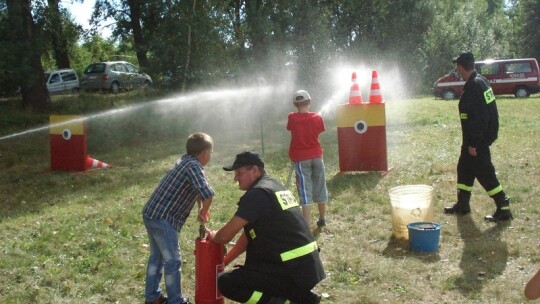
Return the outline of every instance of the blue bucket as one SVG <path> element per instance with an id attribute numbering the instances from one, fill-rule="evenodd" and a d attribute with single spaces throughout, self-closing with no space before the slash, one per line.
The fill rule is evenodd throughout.
<path id="1" fill-rule="evenodd" d="M 437 250 L 439 246 L 440 235 L 441 225 L 436 223 L 428 222 L 414 222 L 407 225 L 409 236 L 409 245 L 411 251 L 422 252 L 432 252 Z"/>

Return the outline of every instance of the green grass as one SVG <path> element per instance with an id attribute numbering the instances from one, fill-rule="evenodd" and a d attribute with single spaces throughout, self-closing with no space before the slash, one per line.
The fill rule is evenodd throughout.
<path id="1" fill-rule="evenodd" d="M 327 131 L 322 135 L 330 196 L 327 225 L 317 236 L 328 278 L 317 286 L 316 291 L 327 294 L 324 303 L 524 303 L 523 285 L 540 265 L 538 235 L 540 225 L 539 186 L 540 96 L 527 99 L 498 98 L 501 127 L 499 139 L 492 148 L 493 160 L 503 187 L 512 198 L 512 208 L 515 218 L 508 226 L 485 223 L 482 216 L 494 212 L 494 204 L 478 184 L 474 186 L 471 217 L 458 218 L 441 214 L 442 207 L 454 200 L 456 178 L 455 171 L 461 138 L 456 103 L 426 98 L 388 101 L 386 105 L 389 173 L 383 177 L 377 173 L 338 174 L 338 148 L 334 114 L 325 117 Z M 146 234 L 141 218 L 141 208 L 167 170 L 184 150 L 185 138 L 189 133 L 200 130 L 207 132 L 215 138 L 214 156 L 206 170 L 217 194 L 212 209 L 210 228 L 219 228 L 233 215 L 238 198 L 243 194 L 222 166 L 231 162 L 235 154 L 246 149 L 261 150 L 261 122 L 263 127 L 264 157 L 270 173 L 285 182 L 289 169 L 287 154 L 289 136 L 284 128 L 287 112 L 294 109 L 274 103 L 247 112 L 244 101 L 227 101 L 227 108 L 203 101 L 161 110 L 153 100 L 160 96 L 132 94 L 114 96 L 98 94 L 54 98 L 51 113 L 79 114 L 100 112 L 106 109 L 146 103 L 146 107 L 109 116 L 104 115 L 88 121 L 88 154 L 113 166 L 111 170 L 92 170 L 84 173 L 50 172 L 48 130 L 0 141 L 0 303 L 143 303 L 145 265 L 148 252 Z M 407 184 L 428 184 L 434 187 L 435 221 L 442 225 L 440 250 L 436 253 L 422 254 L 410 252 L 406 243 L 392 238 L 391 208 L 388 193 L 389 188 Z M 31 128 L 46 125 L 49 113 L 22 114 L 11 100 L 0 103 L 0 137 Z M 183 289 L 192 299 L 194 295 L 194 246 L 198 225 L 193 214 L 180 235 L 183 258 Z M 263 119 L 256 115 L 257 111 L 266 113 Z"/>

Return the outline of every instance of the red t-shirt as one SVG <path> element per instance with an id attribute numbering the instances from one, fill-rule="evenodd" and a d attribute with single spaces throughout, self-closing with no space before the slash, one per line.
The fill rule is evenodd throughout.
<path id="1" fill-rule="evenodd" d="M 295 112 L 289 114 L 287 128 L 291 133 L 291 140 L 289 150 L 289 156 L 292 162 L 296 162 L 316 158 L 322 157 L 323 153 L 323 150 L 318 139 L 319 134 L 326 130 L 322 118 L 319 114 L 312 112 L 303 113 Z"/>

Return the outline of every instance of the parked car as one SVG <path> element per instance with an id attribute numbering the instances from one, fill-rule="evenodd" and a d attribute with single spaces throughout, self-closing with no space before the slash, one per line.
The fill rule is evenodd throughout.
<path id="1" fill-rule="evenodd" d="M 79 79 L 76 72 L 72 69 L 62 69 L 58 70 L 50 71 L 45 72 L 45 78 L 47 89 L 51 95 L 57 94 L 74 93 L 78 93 L 80 89 L 80 84 Z"/>
<path id="2" fill-rule="evenodd" d="M 479 61 L 475 63 L 476 70 L 487 79 L 488 79 L 495 95 L 512 94 L 519 98 L 529 97 L 532 94 L 540 92 L 540 84 L 539 67 L 535 58 L 524 58 L 522 59 L 492 60 Z M 465 80 L 461 78 L 454 69 L 447 75 L 440 78 L 434 83 L 433 92 L 435 96 L 448 100 L 461 96 Z"/>
<path id="3" fill-rule="evenodd" d="M 123 61 L 113 61 L 109 62 L 100 62 L 91 64 L 84 69 L 81 86 L 85 91 L 96 90 L 107 90 L 113 93 L 117 93 L 121 90 L 127 90 L 144 87 L 152 85 L 153 82 L 150 76 L 140 71 L 137 67 L 130 63 Z"/>

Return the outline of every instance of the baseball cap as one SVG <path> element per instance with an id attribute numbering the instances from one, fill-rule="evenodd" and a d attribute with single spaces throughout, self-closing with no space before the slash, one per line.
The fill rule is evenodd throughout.
<path id="1" fill-rule="evenodd" d="M 232 171 L 241 167 L 246 166 L 255 165 L 261 168 L 264 168 L 264 163 L 260 158 L 258 154 L 252 151 L 246 151 L 236 155 L 236 159 L 232 165 L 223 167 L 224 171 Z"/>
<path id="2" fill-rule="evenodd" d="M 470 64 L 468 65 L 474 64 L 475 60 L 474 55 L 470 52 L 461 52 L 459 56 L 453 59 L 453 63 L 456 63 L 461 65 L 465 65 Z"/>
<path id="3" fill-rule="evenodd" d="M 299 91 L 295 92 L 293 99 L 293 103 L 300 103 L 306 101 L 310 101 L 311 99 L 310 95 L 309 94 L 306 90 L 297 90 Z"/>

